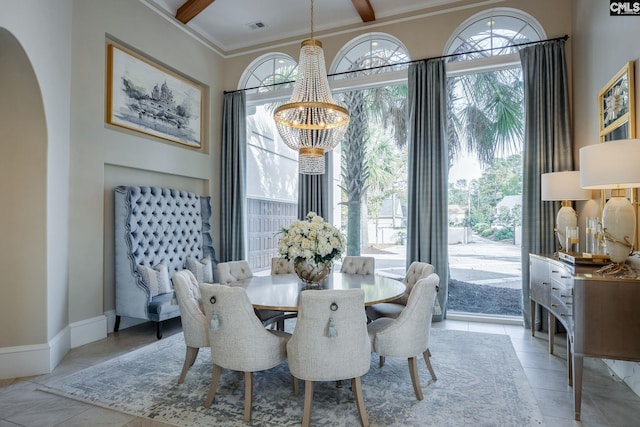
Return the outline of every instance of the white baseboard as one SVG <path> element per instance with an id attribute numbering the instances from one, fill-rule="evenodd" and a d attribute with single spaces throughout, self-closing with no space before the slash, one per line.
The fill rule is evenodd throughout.
<path id="1" fill-rule="evenodd" d="M 65 328 L 52 339 L 48 343 L 20 346 L 0 348 L 0 379 L 6 379 L 45 374 L 50 373 L 53 369 L 64 357 L 70 349 L 70 332 L 68 327 Z"/>
<path id="2" fill-rule="evenodd" d="M 96 317 L 69 324 L 70 334 L 70 345 L 72 349 L 98 340 L 106 338 L 108 329 L 107 328 L 107 315 L 102 315 Z"/>

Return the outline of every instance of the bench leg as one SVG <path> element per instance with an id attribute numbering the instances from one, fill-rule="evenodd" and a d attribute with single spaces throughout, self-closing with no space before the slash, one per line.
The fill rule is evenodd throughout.
<path id="1" fill-rule="evenodd" d="M 114 332 L 118 332 L 120 324 L 121 316 L 116 315 L 114 328 Z"/>
<path id="2" fill-rule="evenodd" d="M 157 324 L 157 338 L 158 340 L 162 338 L 163 334 L 162 327 L 162 322 L 158 321 Z"/>

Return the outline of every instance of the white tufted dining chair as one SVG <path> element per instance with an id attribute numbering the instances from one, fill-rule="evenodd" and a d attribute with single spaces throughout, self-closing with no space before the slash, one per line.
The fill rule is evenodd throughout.
<path id="1" fill-rule="evenodd" d="M 236 282 L 253 277 L 253 273 L 247 261 L 244 260 L 219 263 L 217 266 L 220 284 L 231 285 Z M 284 330 L 284 318 L 286 318 L 285 313 L 281 311 L 260 309 L 255 311 L 257 315 L 263 323 L 264 327 L 275 323 L 277 325 L 277 329 Z"/>
<path id="2" fill-rule="evenodd" d="M 219 280 L 220 284 L 227 284 L 253 277 L 253 273 L 247 261 L 245 260 L 238 261 L 234 261 L 218 263 L 217 268 L 218 268 Z"/>
<path id="3" fill-rule="evenodd" d="M 286 346 L 291 335 L 284 332 L 265 329 L 254 313 L 253 308 L 244 288 L 221 285 L 212 285 L 202 283 L 200 287 L 206 315 L 209 325 L 208 333 L 213 363 L 212 380 L 205 402 L 205 407 L 210 407 L 214 400 L 218 383 L 223 369 L 227 369 L 244 372 L 245 391 L 244 414 L 244 421 L 248 423 L 251 419 L 252 401 L 253 373 L 273 368 L 286 359 Z"/>
<path id="4" fill-rule="evenodd" d="M 180 376 L 178 380 L 178 384 L 182 384 L 189 369 L 195 361 L 200 348 L 209 347 L 208 324 L 203 309 L 201 296 L 198 282 L 192 272 L 188 270 L 182 270 L 175 273 L 172 279 L 175 293 L 179 308 L 186 347 L 186 354 L 184 364 Z"/>
<path id="5" fill-rule="evenodd" d="M 281 258 L 277 257 L 273 257 L 271 265 L 271 275 L 286 274 L 295 274 L 294 263 L 286 259 Z"/>
<path id="6" fill-rule="evenodd" d="M 347 290 L 308 290 L 301 292 L 300 297 L 298 319 L 292 336 L 287 345 L 287 356 L 290 370 L 295 379 L 294 388 L 297 392 L 297 379 L 305 380 L 305 394 L 302 427 L 310 426 L 314 381 L 336 381 L 351 378 L 352 387 L 362 426 L 368 426 L 368 419 L 364 403 L 360 378 L 369 371 L 371 346 L 366 327 L 366 317 L 364 311 L 364 293 L 362 289 L 349 289 Z"/>
<path id="7" fill-rule="evenodd" d="M 382 367 L 385 357 L 402 357 L 408 359 L 409 369 L 414 391 L 418 400 L 422 400 L 423 396 L 420 384 L 417 365 L 417 356 L 422 354 L 433 381 L 437 380 L 436 376 L 430 361 L 429 341 L 434 303 L 439 282 L 439 276 L 434 273 L 425 278 L 418 280 L 413 288 L 406 306 L 397 318 L 380 318 L 370 323 L 367 327 L 371 342 L 371 351 L 377 353 L 380 357 Z"/>
<path id="8" fill-rule="evenodd" d="M 367 307 L 367 315 L 370 320 L 374 320 L 383 317 L 388 317 L 395 318 L 400 314 L 406 305 L 410 294 L 413 287 L 417 281 L 428 276 L 434 272 L 434 268 L 433 265 L 423 262 L 414 261 L 411 264 L 407 272 L 403 281 L 406 287 L 404 294 L 399 298 L 393 302 L 375 304 Z"/>
<path id="9" fill-rule="evenodd" d="M 342 263 L 341 270 L 342 273 L 354 274 L 367 275 L 375 275 L 375 258 L 371 257 L 361 256 L 345 256 Z"/>

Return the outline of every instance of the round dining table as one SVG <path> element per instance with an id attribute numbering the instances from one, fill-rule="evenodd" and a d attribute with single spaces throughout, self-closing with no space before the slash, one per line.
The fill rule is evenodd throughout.
<path id="1" fill-rule="evenodd" d="M 298 311 L 298 303 L 300 292 L 310 288 L 294 274 L 280 274 L 274 275 L 256 276 L 233 283 L 234 286 L 243 286 L 254 308 L 261 309 L 283 311 Z M 365 306 L 395 300 L 404 293 L 406 287 L 402 282 L 391 278 L 379 275 L 364 275 L 333 272 L 316 289 L 330 289 L 334 290 L 345 289 L 364 289 Z"/>

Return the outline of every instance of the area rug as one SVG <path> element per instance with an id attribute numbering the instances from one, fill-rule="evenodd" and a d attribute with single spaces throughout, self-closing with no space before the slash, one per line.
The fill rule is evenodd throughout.
<path id="1" fill-rule="evenodd" d="M 203 348 L 182 385 L 176 383 L 183 363 L 185 348 L 182 334 L 177 334 L 122 356 L 62 378 L 43 390 L 118 411 L 179 426 L 300 426 L 302 416 L 304 388 L 302 381 L 299 396 L 293 396 L 291 379 L 286 362 L 270 370 L 254 374 L 254 398 L 252 422 L 243 424 L 243 396 L 244 384 L 240 373 L 224 370 L 214 404 L 208 409 L 202 407 L 211 379 L 211 353 Z M 543 426 L 543 418 L 508 336 L 480 333 L 434 329 L 431 336 L 432 361 L 438 380 L 432 382 L 423 360 L 418 363 L 424 398 L 421 402 L 416 399 L 411 383 L 406 359 L 387 358 L 386 364 L 380 369 L 376 355 L 372 355 L 371 369 L 362 379 L 364 399 L 371 426 Z M 315 383 L 311 424 L 315 426 L 360 426 L 356 405 L 347 382 L 343 388 L 337 388 L 335 382 Z"/>

